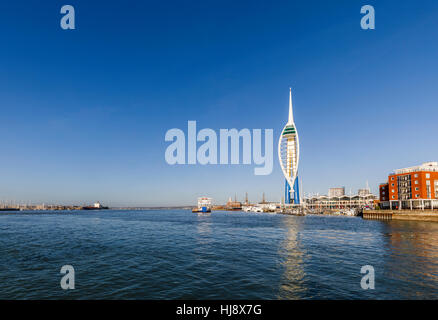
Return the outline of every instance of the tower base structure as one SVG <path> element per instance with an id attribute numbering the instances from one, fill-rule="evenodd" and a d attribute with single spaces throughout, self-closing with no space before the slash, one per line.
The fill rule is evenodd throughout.
<path id="1" fill-rule="evenodd" d="M 300 204 L 300 199 L 299 188 L 298 175 L 297 177 L 294 184 L 294 204 Z"/>
<path id="2" fill-rule="evenodd" d="M 285 180 L 285 204 L 300 204 L 299 185 L 298 180 L 298 176 L 295 180 L 294 185 L 292 190 L 287 180 Z"/>
<path id="3" fill-rule="evenodd" d="M 289 184 L 287 180 L 285 180 L 285 204 L 290 204 L 291 202 L 291 195 L 290 197 L 291 190 Z"/>

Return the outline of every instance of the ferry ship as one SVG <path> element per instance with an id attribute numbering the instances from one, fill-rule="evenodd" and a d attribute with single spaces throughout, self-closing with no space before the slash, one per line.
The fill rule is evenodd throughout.
<path id="1" fill-rule="evenodd" d="M 101 202 L 97 202 L 92 206 L 86 206 L 81 209 L 86 210 L 97 210 L 108 209 L 108 207 L 103 206 L 99 203 Z"/>
<path id="2" fill-rule="evenodd" d="M 192 209 L 192 212 L 204 213 L 211 212 L 212 200 L 212 198 L 204 197 L 200 197 L 202 198 L 198 198 L 198 205 L 196 208 Z"/>

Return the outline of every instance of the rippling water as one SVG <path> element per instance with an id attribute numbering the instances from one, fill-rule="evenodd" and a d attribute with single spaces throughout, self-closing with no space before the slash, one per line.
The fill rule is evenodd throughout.
<path id="1" fill-rule="evenodd" d="M 234 212 L 217 212 L 200 216 L 184 210 L 124 211 L 34 213 L 0 213 L 0 299 L 189 299 L 438 299 L 438 223 L 365 221 L 360 218 L 310 216 L 302 217 Z M 75 268 L 76 290 L 62 290 L 60 268 L 68 264 Z M 372 265 L 375 269 L 375 290 L 362 290 L 360 268 L 365 265 Z"/>

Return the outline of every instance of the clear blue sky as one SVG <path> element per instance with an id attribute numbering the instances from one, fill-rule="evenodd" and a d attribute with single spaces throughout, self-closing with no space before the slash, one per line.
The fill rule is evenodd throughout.
<path id="1" fill-rule="evenodd" d="M 438 102 L 438 1 L 430 1 L 243 1 L 37 1 L 31 0 L 19 2 L 0 2 L 0 34 L 2 41 L 0 53 L 0 200 L 66 203 L 83 203 L 98 200 L 109 205 L 163 205 L 194 204 L 198 195 L 212 196 L 217 204 L 236 194 L 241 200 L 247 191 L 251 200 L 260 200 L 263 191 L 269 200 L 279 201 L 283 194 L 284 182 L 276 155 L 277 138 L 287 119 L 289 86 L 293 88 L 295 121 L 300 134 L 301 150 L 300 174 L 305 192 L 326 193 L 329 186 L 345 186 L 347 190 L 364 187 L 367 179 L 374 192 L 392 169 L 438 159 L 437 136 Z M 186 128 L 188 120 L 196 120 L 199 128 L 274 128 L 274 172 L 268 176 L 254 176 L 253 166 L 169 166 L 164 159 L 166 131 L 171 128 Z M 366 4 L 374 5 L 376 12 L 376 31 L 365 31 L 360 28 L 360 7 Z M 76 13 L 76 30 L 65 31 L 60 28 L 60 7 L 65 4 L 75 5 Z"/>

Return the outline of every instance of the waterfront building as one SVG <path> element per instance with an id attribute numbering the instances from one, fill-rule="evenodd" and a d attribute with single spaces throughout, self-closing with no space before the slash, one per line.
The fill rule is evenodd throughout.
<path id="1" fill-rule="evenodd" d="M 389 202 L 389 185 L 386 181 L 385 183 L 381 183 L 379 186 L 379 199 L 381 203 L 385 202 Z M 389 203 L 388 204 L 389 206 Z"/>
<path id="2" fill-rule="evenodd" d="M 328 194 L 329 197 L 340 197 L 345 195 L 345 187 L 340 187 L 338 188 L 330 188 Z"/>
<path id="3" fill-rule="evenodd" d="M 366 207 L 373 208 L 377 197 L 371 193 L 364 196 L 358 194 L 349 196 L 347 195 L 338 196 L 330 197 L 326 195 L 318 196 L 305 197 L 304 202 L 305 206 L 310 209 L 346 209 L 355 208 L 360 209 Z"/>
<path id="4" fill-rule="evenodd" d="M 438 209 L 438 162 L 427 162 L 420 165 L 396 170 L 388 175 L 388 181 L 379 185 L 379 191 L 381 207 L 393 209 L 422 209 L 427 208 L 434 209 Z"/>
<path id="5" fill-rule="evenodd" d="M 285 179 L 285 204 L 300 204 L 300 200 L 298 180 L 298 174 L 299 154 L 300 150 L 299 145 L 299 138 L 293 118 L 292 99 L 291 89 L 290 88 L 289 109 L 289 114 L 288 121 L 282 131 L 279 139 L 278 148 L 278 153 L 280 165 Z"/>

